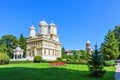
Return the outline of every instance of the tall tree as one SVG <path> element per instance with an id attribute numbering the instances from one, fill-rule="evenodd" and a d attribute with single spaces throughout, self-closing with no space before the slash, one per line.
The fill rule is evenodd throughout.
<path id="1" fill-rule="evenodd" d="M 5 44 L 6 44 L 7 50 L 7 52 L 11 59 L 13 56 L 13 49 L 15 49 L 16 48 L 18 43 L 17 42 L 17 38 L 15 36 L 11 35 L 3 35 L 0 42 L 0 45 Z"/>
<path id="2" fill-rule="evenodd" d="M 62 54 L 65 54 L 65 50 L 63 46 L 62 49 Z"/>
<path id="3" fill-rule="evenodd" d="M 120 41 L 120 25 L 116 25 L 114 29 L 113 30 L 113 31 L 115 35 L 115 37 L 118 41 L 119 43 Z M 120 42 L 119 44 L 119 51 L 120 49 Z"/>
<path id="4" fill-rule="evenodd" d="M 115 40 L 115 37 L 114 32 L 109 30 L 106 36 L 105 37 L 104 41 L 101 45 L 101 50 L 103 54 L 104 52 L 105 58 L 106 59 L 108 60 L 115 59 L 118 57 L 119 53 L 119 48 L 118 50 L 119 45 L 117 44 L 119 44 L 117 40 L 116 38 Z"/>
<path id="5" fill-rule="evenodd" d="M 26 38 L 22 35 L 24 34 L 21 34 L 18 41 L 19 45 L 24 51 L 23 53 L 25 54 L 23 55 L 25 58 L 26 54 Z"/>

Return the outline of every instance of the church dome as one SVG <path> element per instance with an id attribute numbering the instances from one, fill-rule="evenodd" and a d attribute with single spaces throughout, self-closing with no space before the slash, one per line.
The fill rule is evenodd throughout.
<path id="1" fill-rule="evenodd" d="M 90 41 L 88 39 L 87 43 L 90 44 Z"/>
<path id="2" fill-rule="evenodd" d="M 53 23 L 50 23 L 50 26 L 57 26 Z"/>
<path id="3" fill-rule="evenodd" d="M 43 21 L 40 21 L 39 25 L 48 25 L 46 21 L 42 20 Z"/>
<path id="4" fill-rule="evenodd" d="M 35 27 L 33 25 L 29 28 L 31 29 L 35 29 Z"/>
<path id="5" fill-rule="evenodd" d="M 57 26 L 53 23 L 53 19 L 52 22 L 51 21 L 50 26 Z"/>

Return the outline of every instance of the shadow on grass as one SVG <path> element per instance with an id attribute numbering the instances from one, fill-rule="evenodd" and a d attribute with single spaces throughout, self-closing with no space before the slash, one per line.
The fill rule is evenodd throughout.
<path id="1" fill-rule="evenodd" d="M 0 68 L 0 80 L 114 80 L 113 77 L 114 72 L 107 72 L 105 76 L 102 78 L 95 78 L 89 77 L 87 74 L 89 73 L 86 71 L 81 71 L 68 69 L 62 68 L 53 67 L 49 68 L 34 68 L 18 67 L 14 67 L 12 68 Z M 109 75 L 107 75 L 107 73 L 111 74 L 111 76 Z"/>

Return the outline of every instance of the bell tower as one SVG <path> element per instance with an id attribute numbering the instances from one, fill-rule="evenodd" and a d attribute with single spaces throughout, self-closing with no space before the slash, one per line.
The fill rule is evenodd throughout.
<path id="1" fill-rule="evenodd" d="M 34 28 L 33 24 L 30 28 L 30 37 L 32 38 L 36 36 L 35 26 Z"/>
<path id="2" fill-rule="evenodd" d="M 86 42 L 86 49 L 87 53 L 92 54 L 91 48 L 91 44 L 89 40 Z"/>
<path id="3" fill-rule="evenodd" d="M 53 19 L 52 21 L 49 25 L 49 33 L 50 35 L 52 40 L 59 41 L 59 36 L 57 34 L 57 26 L 53 23 Z"/>
<path id="4" fill-rule="evenodd" d="M 39 24 L 39 33 L 42 34 L 47 35 L 48 33 L 48 25 L 46 21 L 44 21 L 44 18 Z"/>

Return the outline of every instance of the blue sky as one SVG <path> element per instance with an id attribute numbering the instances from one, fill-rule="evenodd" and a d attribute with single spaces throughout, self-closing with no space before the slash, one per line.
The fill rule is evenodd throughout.
<path id="1" fill-rule="evenodd" d="M 0 37 L 3 35 L 7 34 L 11 34 L 17 37 L 19 37 L 19 36 L 22 32 L 24 36 L 27 37 L 29 36 L 29 27 L 33 24 L 37 30 L 38 32 L 38 24 L 42 19 L 44 16 L 45 21 L 49 23 L 50 23 L 53 18 L 54 22 L 57 26 L 58 30 L 58 34 L 60 37 L 60 41 L 65 49 L 74 49 L 76 50 L 81 49 L 85 49 L 85 44 L 88 39 L 91 41 L 92 48 L 97 40 L 99 46 L 104 40 L 104 38 L 107 33 L 109 29 L 113 29 L 115 25 L 120 24 L 120 0 L 1 0 L 0 3 Z"/>

